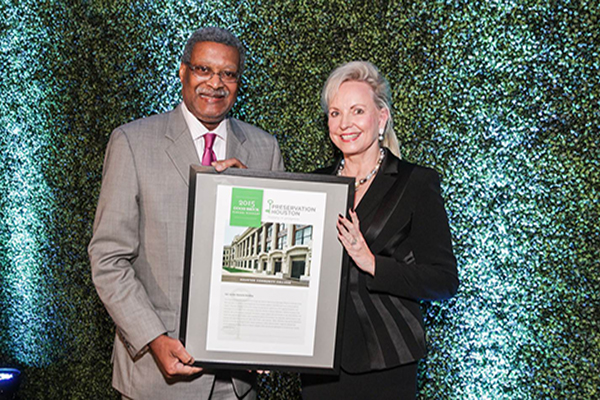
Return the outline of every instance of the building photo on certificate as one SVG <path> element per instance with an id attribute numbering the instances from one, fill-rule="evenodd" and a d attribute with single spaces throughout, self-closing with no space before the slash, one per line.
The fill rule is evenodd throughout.
<path id="1" fill-rule="evenodd" d="M 312 251 L 312 244 L 313 226 L 309 224 L 293 224 L 265 222 L 258 227 L 227 226 L 225 230 L 225 238 L 222 255 L 222 281 L 253 284 L 309 286 Z"/>

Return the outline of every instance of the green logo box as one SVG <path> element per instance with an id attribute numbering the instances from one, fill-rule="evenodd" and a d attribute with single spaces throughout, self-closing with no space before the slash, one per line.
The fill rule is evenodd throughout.
<path id="1" fill-rule="evenodd" d="M 230 226 L 253 227 L 261 227 L 262 214 L 263 190 L 259 189 L 234 188 L 232 190 L 232 197 L 230 219 Z"/>

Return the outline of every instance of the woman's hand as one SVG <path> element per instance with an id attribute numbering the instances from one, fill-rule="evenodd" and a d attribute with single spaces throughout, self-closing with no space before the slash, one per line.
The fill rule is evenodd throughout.
<path id="1" fill-rule="evenodd" d="M 338 238 L 350 256 L 361 270 L 374 276 L 375 272 L 375 258 L 367 245 L 361 232 L 358 218 L 355 212 L 350 210 L 349 215 L 351 219 L 347 219 L 339 214 L 337 225 L 338 233 Z"/>

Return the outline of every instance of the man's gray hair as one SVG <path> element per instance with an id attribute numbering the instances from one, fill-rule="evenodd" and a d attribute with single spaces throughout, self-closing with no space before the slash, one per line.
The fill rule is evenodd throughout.
<path id="1" fill-rule="evenodd" d="M 191 60 L 191 57 L 195 44 L 201 42 L 215 42 L 236 48 L 239 55 L 239 66 L 238 77 L 242 75 L 244 68 L 246 55 L 246 51 L 240 40 L 232 33 L 230 31 L 223 28 L 215 27 L 207 27 L 196 30 L 189 38 L 184 48 L 183 54 L 180 61 L 185 64 L 189 64 Z"/>

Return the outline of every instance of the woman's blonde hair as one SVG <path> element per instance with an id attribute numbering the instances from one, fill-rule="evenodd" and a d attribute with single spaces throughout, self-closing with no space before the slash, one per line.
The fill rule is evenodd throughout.
<path id="1" fill-rule="evenodd" d="M 400 158 L 400 150 L 398 141 L 393 128 L 393 122 L 391 108 L 391 98 L 389 86 L 387 81 L 372 63 L 365 61 L 353 61 L 338 66 L 329 76 L 322 90 L 321 103 L 324 112 L 328 114 L 330 102 L 338 91 L 340 86 L 347 81 L 357 81 L 366 83 L 372 88 L 374 102 L 379 109 L 387 109 L 389 116 L 384 129 L 382 146 L 387 148 L 395 155 Z"/>

